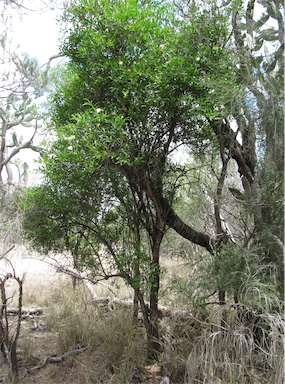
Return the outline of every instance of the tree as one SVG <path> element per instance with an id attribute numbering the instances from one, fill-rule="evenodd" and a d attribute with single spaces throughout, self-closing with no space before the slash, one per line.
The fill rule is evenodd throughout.
<path id="1" fill-rule="evenodd" d="M 168 223 L 190 239 L 211 250 L 210 239 L 181 223 L 161 193 L 161 179 L 168 154 L 183 143 L 192 145 L 207 141 L 211 135 L 207 122 L 201 111 L 207 114 L 214 114 L 214 84 L 217 88 L 221 72 L 231 81 L 231 67 L 225 58 L 228 52 L 224 45 L 227 35 L 219 22 L 215 29 L 207 29 L 201 21 L 210 16 L 204 12 L 197 15 L 195 21 L 182 26 L 179 33 L 175 33 L 175 24 L 173 16 L 161 15 L 158 7 L 157 25 L 152 21 L 143 20 L 143 27 L 134 14 L 135 5 L 130 3 L 128 9 L 120 14 L 120 8 L 111 11 L 117 11 L 119 16 L 124 19 L 124 24 L 120 25 L 118 20 L 113 20 L 109 4 L 101 10 L 106 14 L 101 22 L 98 11 L 98 30 L 90 30 L 90 25 L 96 25 L 94 10 L 102 7 L 84 3 L 73 8 L 74 15 L 70 14 L 69 21 L 74 22 L 74 28 L 62 51 L 71 58 L 70 68 L 74 71 L 68 77 L 63 88 L 55 95 L 54 101 L 55 107 L 54 120 L 58 125 L 67 122 L 74 113 L 89 107 L 81 101 L 88 100 L 106 112 L 119 113 L 128 119 L 128 131 L 120 138 L 116 138 L 120 146 L 125 139 L 125 152 L 133 155 L 123 161 L 137 164 L 132 169 L 127 163 L 124 169 L 127 178 L 139 172 L 146 173 L 142 163 L 147 163 L 149 169 L 153 168 L 154 177 L 159 179 L 150 181 L 155 190 L 148 193 L 167 219 Z M 154 36 L 147 46 L 145 34 Z M 145 10 L 141 10 L 140 18 L 143 19 Z M 139 177 L 139 183 L 143 184 L 144 177 Z M 143 190 L 148 190 L 147 185 L 141 185 Z M 136 132 L 132 126 L 140 125 Z M 90 13 L 90 19 L 82 16 Z M 132 149 L 130 145 L 128 139 L 132 139 Z M 169 18 L 169 26 L 164 19 Z M 192 39 L 192 45 L 187 46 Z M 114 135 L 110 140 L 115 141 Z"/>
<path id="2" fill-rule="evenodd" d="M 98 199 L 97 226 L 104 230 L 104 214 L 116 211 L 114 222 L 125 221 L 131 234 L 137 233 L 135 244 L 146 235 L 151 249 L 150 337 L 156 339 L 158 335 L 158 313 L 157 308 L 160 272 L 160 247 L 167 228 L 172 228 L 181 236 L 202 248 L 214 257 L 213 273 L 217 277 L 213 283 L 214 289 L 219 290 L 219 302 L 224 305 L 227 291 L 237 301 L 241 281 L 234 282 L 234 291 L 228 280 L 223 282 L 220 278 L 233 259 L 235 269 L 242 269 L 243 263 L 236 259 L 241 249 L 259 250 L 260 261 L 265 262 L 263 250 L 278 247 L 278 263 L 280 264 L 280 239 L 265 223 L 264 215 L 268 202 L 267 189 L 273 187 L 269 169 L 264 168 L 263 179 L 259 177 L 261 165 L 265 163 L 256 140 L 257 134 L 268 144 L 264 153 L 272 158 L 272 139 L 269 128 L 265 128 L 264 104 L 273 90 L 264 75 L 263 63 L 245 45 L 241 31 L 245 24 L 239 16 L 242 4 L 228 2 L 225 8 L 212 4 L 205 9 L 192 2 L 186 4 L 179 18 L 175 9 L 166 5 L 131 0 L 127 2 L 74 1 L 63 17 L 70 27 L 62 47 L 62 53 L 69 58 L 51 102 L 51 113 L 58 137 L 45 159 L 46 183 L 55 191 L 63 209 L 69 198 L 75 205 L 84 195 L 86 185 L 95 185 L 102 199 Z M 182 145 L 187 146 L 194 161 L 202 152 L 220 161 L 214 171 L 214 194 L 208 198 L 212 207 L 213 227 L 205 230 L 189 224 L 188 219 L 178 215 L 175 202 L 179 184 L 177 181 L 185 170 L 171 161 L 171 155 Z M 225 195 L 235 203 L 236 211 L 243 211 L 239 227 L 243 226 L 246 213 L 250 215 L 243 238 L 233 239 L 224 228 Z M 279 207 L 280 179 L 273 182 L 274 194 L 270 203 Z M 269 214 L 267 218 L 280 233 L 280 216 Z M 228 225 L 234 229 L 238 215 L 227 215 Z M 254 23 L 250 9 L 245 14 L 247 28 Z M 229 169 L 234 169 L 234 185 L 228 184 Z M 227 26 L 228 14 L 232 14 L 233 26 Z M 264 39 L 264 32 L 260 31 L 258 39 Z M 251 93 L 257 97 L 249 104 Z M 207 219 L 199 212 L 200 221 Z M 252 63 L 261 66 L 257 70 Z M 97 236 L 95 241 L 103 243 Z M 256 114 L 261 118 L 255 121 Z M 226 260 L 223 266 L 218 263 Z M 276 55 L 281 55 L 277 48 Z"/>
<path id="3" fill-rule="evenodd" d="M 19 47 L 15 47 L 15 43 L 12 38 L 13 25 L 19 22 L 23 17 L 31 12 L 42 12 L 45 8 L 59 5 L 60 1 L 39 1 L 36 7 L 30 10 L 31 5 L 29 1 L 21 0 L 8 0 L 1 3 L 1 15 L 0 19 L 1 29 L 1 52 L 0 101 L 1 138 L 0 161 L 0 173 L 1 183 L 6 182 L 11 187 L 14 175 L 12 169 L 18 167 L 19 178 L 18 182 L 27 182 L 27 163 L 15 162 L 18 153 L 25 149 L 30 149 L 34 151 L 41 151 L 34 144 L 34 140 L 40 125 L 40 120 L 43 120 L 43 114 L 40 105 L 39 99 L 47 92 L 50 81 L 49 76 L 50 63 L 55 56 L 50 58 L 49 62 L 41 66 L 35 58 L 29 57 L 27 53 L 20 54 L 16 53 Z"/>
<path id="4" fill-rule="evenodd" d="M 235 185 L 228 187 L 240 209 L 244 209 L 244 214 L 240 218 L 240 224 L 247 223 L 247 230 L 243 237 L 238 243 L 241 248 L 251 249 L 258 252 L 263 270 L 280 271 L 273 274 L 277 278 L 278 291 L 282 296 L 283 288 L 283 209 L 280 204 L 282 199 L 283 189 L 284 136 L 283 129 L 284 120 L 282 112 L 282 107 L 284 98 L 283 81 L 284 58 L 283 60 L 284 45 L 283 41 L 284 31 L 281 2 L 251 1 L 228 1 L 223 3 L 219 9 L 223 14 L 228 16 L 231 21 L 231 33 L 228 40 L 236 49 L 236 86 L 230 89 L 233 95 L 229 95 L 230 108 L 208 120 L 216 137 L 219 147 L 221 167 L 220 174 L 218 178 L 216 194 L 214 199 L 216 230 L 220 244 L 229 243 L 222 227 L 223 220 L 221 214 L 225 207 L 222 203 L 226 185 L 225 182 L 229 173 L 229 165 L 234 161 L 238 168 Z M 190 5 L 179 1 L 179 7 L 182 17 L 188 18 L 195 4 L 194 0 Z M 229 224 L 233 225 L 236 219 L 228 216 Z M 261 9 L 261 15 L 256 17 L 257 11 Z M 201 2 L 201 6 L 206 6 L 207 2 Z"/>
<path id="5" fill-rule="evenodd" d="M 136 238 L 138 242 L 142 231 L 147 234 L 151 250 L 150 274 L 150 336 L 154 341 L 158 336 L 158 299 L 160 270 L 159 251 L 166 227 L 170 226 L 188 239 L 212 252 L 215 244 L 207 234 L 199 232 L 182 222 L 171 206 L 175 190 L 169 175 L 175 172 L 175 165 L 169 161 L 169 155 L 183 144 L 196 148 L 211 146 L 212 133 L 206 117 L 217 114 L 219 106 L 223 107 L 222 98 L 216 103 L 215 87 L 219 87 L 221 75 L 231 84 L 233 71 L 230 62 L 230 52 L 225 46 L 227 31 L 217 9 L 200 12 L 196 9 L 191 20 L 178 21 L 171 7 L 148 3 L 141 5 L 137 1 L 106 3 L 82 1 L 74 3 L 67 11 L 64 18 L 72 26 L 61 51 L 71 59 L 63 71 L 62 79 L 53 98 L 53 121 L 57 128 L 58 138 L 45 161 L 47 181 L 60 193 L 70 196 L 70 190 L 81 192 L 79 181 L 85 172 L 105 184 L 96 187 L 101 191 L 106 184 L 112 186 L 111 190 L 104 190 L 119 201 L 119 207 L 124 206 L 124 199 L 130 199 L 132 213 L 127 222 L 132 233 L 138 229 Z M 123 192 L 117 189 L 118 177 L 123 180 L 125 186 Z M 156 340 L 150 348 L 159 349 Z M 102 172 L 108 176 L 108 181 L 104 178 L 100 179 Z M 217 22 L 208 25 L 204 19 Z M 135 227 L 134 220 L 141 224 Z"/>
<path id="6" fill-rule="evenodd" d="M 89 176 L 85 166 L 77 174 L 80 178 L 75 182 L 64 178 L 65 182 L 59 185 L 55 183 L 52 188 L 47 185 L 27 190 L 22 206 L 24 213 L 24 226 L 26 237 L 32 244 L 36 248 L 42 252 L 71 252 L 75 269 L 85 272 L 89 279 L 95 283 L 100 281 L 121 277 L 134 292 L 134 318 L 137 320 L 138 302 L 142 310 L 144 323 L 149 340 L 149 349 L 152 357 L 154 353 L 154 348 L 158 348 L 157 341 L 153 339 L 155 331 L 154 327 L 153 314 L 149 312 L 145 301 L 147 292 L 150 292 L 150 297 L 153 301 L 153 293 L 157 288 L 157 283 L 153 276 L 157 276 L 157 271 L 153 267 L 146 245 L 142 238 L 142 219 L 149 222 L 143 226 L 148 230 L 151 226 L 151 213 L 144 215 L 139 210 L 134 208 L 124 181 L 117 178 L 116 186 L 110 185 L 109 175 L 96 173 L 96 179 L 94 179 L 94 170 Z M 60 175 L 57 171 L 56 176 L 61 176 L 67 171 L 65 169 Z M 76 163 L 78 167 L 81 155 Z M 116 176 L 112 175 L 113 184 Z M 152 309 L 154 303 L 150 303 Z M 64 189 L 67 193 L 63 193 Z"/>
<path id="7" fill-rule="evenodd" d="M 41 95 L 46 86 L 47 79 L 45 69 L 43 72 L 39 67 L 37 61 L 26 56 L 22 58 L 18 57 L 15 53 L 11 53 L 8 48 L 5 40 L 2 46 L 5 60 L 1 65 L 3 69 L 1 73 L 0 100 L 0 190 L 1 212 L 1 230 L 2 244 L 6 244 L 8 239 L 18 242 L 20 235 L 19 231 L 20 227 L 19 218 L 20 216 L 15 203 L 17 191 L 27 185 L 29 173 L 29 166 L 27 162 L 21 160 L 21 152 L 25 150 L 40 152 L 41 148 L 35 144 L 38 132 L 41 126 L 42 116 L 40 112 L 35 98 Z"/>
<path id="8" fill-rule="evenodd" d="M 220 143 L 221 151 L 228 150 L 238 166 L 238 171 L 242 182 L 244 195 L 254 220 L 253 235 L 254 243 L 261 245 L 262 264 L 274 265 L 281 272 L 277 278 L 282 292 L 283 272 L 283 210 L 280 204 L 283 187 L 283 167 L 284 157 L 283 138 L 283 128 L 284 123 L 282 109 L 284 97 L 283 78 L 284 58 L 283 60 L 284 45 L 283 41 L 284 31 L 283 19 L 281 11 L 282 6 L 281 2 L 248 1 L 249 2 L 229 2 L 227 10 L 231 12 L 233 39 L 237 51 L 238 67 L 236 74 L 240 92 L 230 117 L 235 119 L 237 126 L 236 132 L 232 131 L 229 120 L 218 119 L 212 122 L 212 126 Z M 254 10 L 258 5 L 263 7 L 263 12 L 259 19 L 255 21 Z M 272 22 L 274 27 L 265 27 L 268 21 Z"/>

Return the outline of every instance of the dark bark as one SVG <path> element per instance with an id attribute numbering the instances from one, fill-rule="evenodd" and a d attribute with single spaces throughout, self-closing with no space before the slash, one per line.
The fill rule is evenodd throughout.
<path id="1" fill-rule="evenodd" d="M 10 346 L 10 352 L 9 350 L 10 357 L 11 371 L 12 381 L 15 382 L 13 383 L 18 382 L 19 372 L 17 356 L 16 348 L 17 346 L 17 339 L 15 340 L 13 340 Z"/>
<path id="2" fill-rule="evenodd" d="M 160 197 L 159 201 L 162 208 L 166 217 L 166 224 L 178 233 L 179 235 L 195 244 L 199 245 L 202 247 L 207 249 L 210 253 L 214 253 L 215 244 L 215 240 L 206 234 L 198 231 L 194 229 L 190 226 L 183 222 L 170 205 L 164 197 Z"/>
<path id="3" fill-rule="evenodd" d="M 151 360 L 157 360 L 158 355 L 161 349 L 161 345 L 159 341 L 159 320 L 158 297 L 160 285 L 160 247 L 164 234 L 164 223 L 160 221 L 158 216 L 156 222 L 156 227 L 153 233 L 152 238 L 152 259 L 151 268 L 150 303 L 149 323 L 148 344 L 148 358 Z"/>
<path id="4" fill-rule="evenodd" d="M 230 126 L 230 123 L 226 120 L 221 118 L 210 121 L 211 126 L 217 137 L 219 142 L 223 140 L 224 149 L 225 148 L 229 151 L 231 156 L 236 162 L 238 166 L 238 170 L 241 176 L 245 177 L 248 181 L 250 185 L 252 184 L 254 179 L 255 173 L 255 169 L 256 163 L 254 149 L 254 143 L 252 143 L 253 148 L 249 148 L 249 146 L 244 146 L 239 143 L 236 137 L 238 132 L 234 132 Z"/>
<path id="5" fill-rule="evenodd" d="M 223 308 L 225 306 L 226 300 L 226 294 L 225 290 L 219 290 L 218 294 L 219 298 L 219 305 Z M 221 326 L 222 332 L 225 329 L 227 324 L 226 319 L 226 313 L 224 309 L 222 309 L 221 316 Z"/>
<path id="6" fill-rule="evenodd" d="M 207 249 L 210 253 L 214 253 L 214 249 L 216 245 L 216 240 L 204 233 L 200 232 L 183 222 L 183 221 L 176 213 L 169 202 L 162 195 L 162 188 L 163 183 L 162 178 L 162 174 L 158 175 L 155 182 L 153 182 L 152 178 L 148 171 L 143 166 L 138 169 L 133 169 L 124 165 L 123 171 L 131 186 L 135 189 L 138 184 L 139 186 L 139 190 L 144 191 L 147 197 L 153 204 L 154 209 L 160 220 L 177 232 L 179 235 L 195 244 Z M 144 202 L 140 201 L 141 209 L 146 208 Z M 152 230 L 150 225 L 146 230 L 150 233 Z M 144 212 L 146 217 L 149 213 Z M 158 184 L 161 187 L 157 188 Z M 158 177 L 161 180 L 157 180 Z"/>

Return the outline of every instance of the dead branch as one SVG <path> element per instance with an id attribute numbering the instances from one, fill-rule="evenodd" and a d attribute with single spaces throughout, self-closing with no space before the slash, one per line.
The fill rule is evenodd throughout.
<path id="1" fill-rule="evenodd" d="M 86 351 L 89 348 L 85 346 L 74 350 L 69 351 L 58 356 L 56 355 L 48 356 L 41 365 L 35 366 L 26 370 L 28 373 L 32 373 L 40 369 L 44 368 L 47 364 L 52 363 L 57 364 L 55 363 L 60 363 L 64 361 L 69 357 L 71 356 L 75 356 L 81 353 Z"/>
<path id="2" fill-rule="evenodd" d="M 5 256 L 12 251 L 14 249 L 15 245 L 14 245 L 12 246 L 8 249 L 8 250 L 3 253 L 3 255 L 0 255 L 0 260 L 7 257 Z"/>

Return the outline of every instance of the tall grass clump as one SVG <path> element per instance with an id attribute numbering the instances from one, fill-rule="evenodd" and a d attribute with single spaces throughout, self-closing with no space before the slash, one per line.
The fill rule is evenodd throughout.
<path id="1" fill-rule="evenodd" d="M 110 309 L 103 307 L 99 307 L 93 304 L 91 299 L 83 296 L 81 289 L 75 291 L 66 289 L 62 294 L 61 301 L 50 307 L 47 322 L 49 329 L 57 333 L 58 347 L 58 352 L 63 353 L 84 346 L 88 346 L 88 350 L 84 353 L 84 357 L 78 356 L 73 363 L 76 367 L 75 371 L 79 381 L 87 383 L 127 383 L 132 382 L 132 377 L 145 365 L 146 357 L 146 348 L 145 335 L 143 329 L 134 324 L 132 318 L 132 312 L 128 310 L 119 308 Z"/>
<path id="2" fill-rule="evenodd" d="M 235 383 L 244 384 L 251 383 L 281 384 L 284 380 L 284 327 L 283 304 L 271 286 L 248 278 L 241 287 L 239 294 L 240 303 L 236 304 L 230 304 L 225 305 L 214 313 L 211 323 L 205 326 L 201 335 L 197 337 L 186 363 L 186 383 Z M 220 320 L 226 314 L 226 321 L 222 328 Z"/>
<path id="3" fill-rule="evenodd" d="M 96 320 L 97 313 L 95 308 L 88 303 L 83 289 L 73 290 L 71 286 L 65 286 L 61 294 L 56 302 L 50 304 L 48 308 L 47 319 L 47 326 L 50 331 L 57 332 L 58 336 L 58 349 L 60 353 L 66 352 L 73 349 L 83 346 L 87 346 L 91 343 L 94 336 L 92 324 L 97 321 Z"/>

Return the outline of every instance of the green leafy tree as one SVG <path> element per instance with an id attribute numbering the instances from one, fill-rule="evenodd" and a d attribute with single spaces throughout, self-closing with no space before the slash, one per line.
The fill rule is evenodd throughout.
<path id="1" fill-rule="evenodd" d="M 175 168 L 168 156 L 183 143 L 192 148 L 201 149 L 212 145 L 213 136 L 208 120 L 216 115 L 226 101 L 218 93 L 222 76 L 227 83 L 232 84 L 233 69 L 231 65 L 230 52 L 225 46 L 228 32 L 223 19 L 215 7 L 210 11 L 193 10 L 192 19 L 183 21 L 176 18 L 175 12 L 170 6 L 147 3 L 141 4 L 135 1 L 123 2 L 99 2 L 79 1 L 66 10 L 65 19 L 71 26 L 61 50 L 70 60 L 63 70 L 63 74 L 52 101 L 52 115 L 58 137 L 45 161 L 45 174 L 48 182 L 68 197 L 71 191 L 80 191 L 79 181 L 85 171 L 99 181 L 101 173 L 108 175 L 113 194 L 122 205 L 126 195 L 132 202 L 133 218 L 139 218 L 140 226 L 135 226 L 138 240 L 141 235 L 138 230 L 143 230 L 147 235 L 151 250 L 150 273 L 150 307 L 149 322 L 150 350 L 158 349 L 158 298 L 160 274 L 160 247 L 167 226 L 173 227 L 180 235 L 212 252 L 216 242 L 206 233 L 199 232 L 182 221 L 172 208 L 174 190 L 168 176 Z M 117 191 L 118 178 L 123 180 L 126 187 L 124 193 Z"/>
<path id="2" fill-rule="evenodd" d="M 108 132 L 109 140 L 105 145 L 114 163 L 118 162 L 129 180 L 133 174 L 141 173 L 146 176 L 137 178 L 142 190 L 146 191 L 170 224 L 190 239 L 211 250 L 210 238 L 182 223 L 164 198 L 162 176 L 166 172 L 167 156 L 183 143 L 194 146 L 202 146 L 213 138 L 205 115 L 216 115 L 215 91 L 220 83 L 221 74 L 225 75 L 225 81 L 231 82 L 231 67 L 226 59 L 230 53 L 224 46 L 228 34 L 217 17 L 217 23 L 213 29 L 205 27 L 201 20 L 207 17 L 211 20 L 210 15 L 205 12 L 198 14 L 191 21 L 185 21 L 178 30 L 173 13 L 171 17 L 158 7 L 156 11 L 147 6 L 137 11 L 136 4 L 131 4 L 123 11 L 119 9 L 115 20 L 116 10 L 108 4 L 104 5 L 86 4 L 84 2 L 72 8 L 68 20 L 75 25 L 63 47 L 63 51 L 71 60 L 66 71 L 66 79 L 62 83 L 54 97 L 54 120 L 56 124 L 63 124 L 70 120 L 73 114 L 87 109 L 91 105 L 83 101 L 88 100 L 96 108 L 102 109 L 107 114 L 116 114 L 127 120 L 119 137 L 115 137 L 116 132 Z M 117 160 L 112 141 L 118 146 L 123 156 Z M 143 182 L 150 178 L 151 191 Z M 149 16 L 147 10 L 158 14 Z"/>

